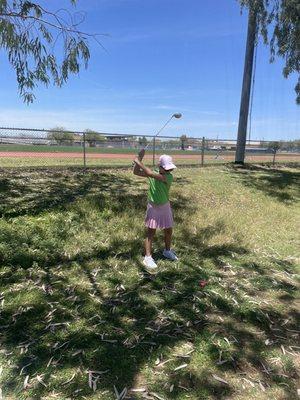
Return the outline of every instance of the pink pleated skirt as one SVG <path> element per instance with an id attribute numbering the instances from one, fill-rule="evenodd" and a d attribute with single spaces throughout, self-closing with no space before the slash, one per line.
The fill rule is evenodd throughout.
<path id="1" fill-rule="evenodd" d="M 164 229 L 173 227 L 174 222 L 173 221 L 172 209 L 171 208 L 170 202 L 166 203 L 162 205 L 156 205 L 153 203 L 149 202 L 147 206 L 146 216 L 145 219 L 145 223 L 146 227 L 153 229 Z"/>

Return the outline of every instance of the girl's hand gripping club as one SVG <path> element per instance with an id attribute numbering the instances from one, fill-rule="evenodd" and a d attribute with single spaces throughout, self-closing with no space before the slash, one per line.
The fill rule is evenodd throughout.
<path id="1" fill-rule="evenodd" d="M 137 159 L 138 157 L 139 161 L 142 161 L 145 155 L 145 149 L 141 149 L 138 154 Z M 133 165 L 132 166 L 136 165 L 135 164 L 135 161 L 133 161 Z"/>
<path id="2" fill-rule="evenodd" d="M 145 149 L 141 149 L 138 154 L 138 158 L 141 162 L 142 161 L 145 155 Z"/>

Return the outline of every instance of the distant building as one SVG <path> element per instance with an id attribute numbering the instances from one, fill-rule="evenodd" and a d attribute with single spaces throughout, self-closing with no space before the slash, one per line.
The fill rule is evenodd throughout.
<path id="1" fill-rule="evenodd" d="M 23 137 L 18 138 L 14 137 L 15 138 L 5 137 L 1 137 L 0 140 L 0 144 L 10 144 L 29 145 L 51 145 L 54 141 L 49 139 L 43 138 L 33 138 L 35 137 L 29 138 L 21 138 Z"/>
<path id="2" fill-rule="evenodd" d="M 120 135 L 116 136 L 105 136 L 105 138 L 107 141 L 118 142 L 128 141 L 128 136 L 123 136 Z"/>

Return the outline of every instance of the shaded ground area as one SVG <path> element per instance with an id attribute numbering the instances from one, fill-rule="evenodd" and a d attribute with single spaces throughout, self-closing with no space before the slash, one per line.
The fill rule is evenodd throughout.
<path id="1" fill-rule="evenodd" d="M 88 174 L 81 170 L 64 169 L 56 171 L 45 169 L 43 170 L 34 170 L 22 172 L 10 171 L 5 171 L 3 176 L 0 180 L 0 215 L 11 216 L 16 216 L 25 214 L 30 215 L 35 215 L 45 211 L 50 211 L 58 208 L 64 210 L 67 205 L 72 203 L 77 200 L 86 196 L 93 201 L 100 207 L 105 207 L 106 202 L 115 202 L 116 206 L 114 211 L 118 212 L 120 207 L 131 207 L 132 203 L 140 205 L 145 196 L 143 192 L 138 190 L 140 185 L 136 184 L 136 191 L 132 192 L 129 200 L 127 195 L 128 189 L 132 187 L 132 180 L 128 177 L 124 175 L 118 175 L 117 173 L 89 171 Z M 130 202 L 125 202 L 126 198 Z"/>
<path id="2" fill-rule="evenodd" d="M 155 242 L 155 256 L 161 268 L 156 277 L 145 275 L 140 265 L 146 192 L 146 184 L 125 172 L 63 170 L 23 171 L 19 174 L 7 172 L 1 177 L 0 268 L 0 383 L 5 398 L 16 399 L 177 399 L 296 399 L 299 361 L 299 338 L 297 284 L 296 277 L 297 251 L 295 230 L 299 213 L 296 202 L 297 188 L 297 171 L 223 169 L 189 170 L 177 174 L 172 195 L 176 223 L 175 246 L 181 260 L 175 264 L 162 260 L 160 239 Z M 276 192 L 286 193 L 288 203 L 279 197 Z M 275 230 L 280 220 L 280 234 Z M 251 226 L 256 215 L 256 227 Z M 273 222 L 268 220 L 276 212 Z"/>

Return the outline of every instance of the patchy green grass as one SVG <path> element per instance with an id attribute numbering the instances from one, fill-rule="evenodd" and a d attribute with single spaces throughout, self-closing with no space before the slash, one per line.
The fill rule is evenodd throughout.
<path id="1" fill-rule="evenodd" d="M 33 145 L 11 144 L 0 144 L 0 151 L 17 152 L 24 152 L 22 151 L 31 152 L 46 152 L 44 153 L 53 152 L 57 153 L 62 152 L 67 152 L 71 153 L 78 152 L 83 152 L 83 147 L 76 145 L 56 145 L 52 146 L 46 145 Z M 98 153 L 129 154 L 135 154 L 138 152 L 138 148 L 127 147 L 130 145 L 128 145 L 123 148 L 111 147 L 89 147 L 87 144 L 86 149 L 86 153 Z M 169 149 L 164 151 L 168 151 L 168 154 L 186 154 L 188 151 L 183 151 L 179 149 Z M 202 150 L 189 150 L 188 153 L 191 154 L 200 154 Z M 160 152 L 161 150 L 156 149 Z M 180 145 L 178 143 L 178 148 Z"/>
<path id="2" fill-rule="evenodd" d="M 53 157 L 24 157 L 10 158 L 0 157 L 0 168 L 13 168 L 36 167 L 40 168 L 51 167 L 83 167 L 83 157 L 69 158 Z M 87 158 L 86 163 L 86 167 L 97 167 L 128 168 L 132 164 L 133 156 L 132 159 L 125 158 L 121 156 L 117 158 Z M 196 165 L 200 166 L 200 159 L 186 159 L 174 158 L 174 160 L 179 166 L 186 165 Z M 152 166 L 152 159 L 145 159 L 146 165 Z M 156 161 L 158 162 L 158 157 L 156 157 Z M 223 161 L 218 161 L 216 162 L 220 163 Z M 213 161 L 207 161 L 211 163 Z"/>
<path id="3" fill-rule="evenodd" d="M 42 169 L 38 170 L 14 169 L 2 170 L 0 181 L 0 362 L 0 385 L 4 399 L 16 400 L 43 399 L 122 399 L 233 399 L 238 400 L 297 399 L 297 380 L 299 372 L 299 341 L 297 275 L 299 263 L 299 173 L 298 169 L 257 167 L 238 169 L 226 166 L 217 168 L 178 170 L 171 194 L 175 217 L 174 246 L 180 258 L 179 262 L 173 263 L 161 259 L 162 241 L 159 233 L 154 248 L 160 271 L 155 277 L 144 274 L 141 263 L 144 230 L 143 223 L 146 201 L 146 183 L 125 170 Z M 204 288 L 199 284 L 202 280 L 209 282 Z M 118 397 L 116 391 L 125 395 Z"/>
<path id="4" fill-rule="evenodd" d="M 62 157 L 52 157 L 45 153 L 45 156 L 37 157 L 29 157 L 25 156 L 19 157 L 0 157 L 0 168 L 9 168 L 38 167 L 73 167 L 71 166 L 80 167 L 84 167 L 84 160 L 83 155 L 80 157 L 70 157 L 66 156 Z M 132 163 L 134 156 L 133 154 L 131 159 L 121 154 L 116 158 L 114 153 L 110 153 L 113 155 L 109 158 L 98 158 L 90 157 L 89 153 L 86 158 L 86 167 L 109 167 L 120 168 L 124 167 L 128 168 Z M 201 156 L 194 158 L 184 158 L 179 154 L 173 156 L 173 158 L 178 166 L 200 166 L 201 162 Z M 225 160 L 222 158 L 216 159 L 212 156 L 205 158 L 205 164 L 222 164 L 225 162 L 230 162 L 234 160 L 232 154 L 232 158 Z M 144 160 L 146 164 L 152 166 L 153 162 L 152 156 L 150 155 Z M 159 157 L 161 154 L 155 156 L 155 162 L 158 163 Z M 185 152 L 184 156 L 186 156 Z"/>
<path id="5" fill-rule="evenodd" d="M 43 157 L 0 157 L 0 168 L 13 168 L 36 167 L 40 168 L 51 167 L 84 167 L 84 162 L 83 157 L 50 157 L 47 156 Z M 126 158 L 119 157 L 121 158 L 109 158 L 87 159 L 86 164 L 88 167 L 93 166 L 126 167 L 130 166 L 133 161 Z"/>
<path id="6" fill-rule="evenodd" d="M 83 157 L 53 157 L 43 156 L 41 157 L 0 157 L 0 168 L 30 168 L 61 167 L 84 167 L 84 162 Z M 86 167 L 125 168 L 132 164 L 132 159 L 121 155 L 117 158 L 113 157 L 107 158 L 95 158 L 87 156 L 86 161 Z M 194 158 L 184 158 L 180 155 L 174 155 L 173 159 L 178 167 L 201 167 L 201 156 Z M 204 159 L 204 166 L 221 165 L 234 162 L 234 154 L 230 154 L 225 157 L 216 158 L 212 155 L 206 155 Z M 260 163 L 266 166 L 272 166 L 271 158 L 262 159 L 258 156 L 247 160 L 248 165 L 255 163 Z M 294 166 L 299 167 L 299 162 L 292 161 L 287 158 L 279 158 L 275 161 L 277 166 Z M 145 161 L 147 165 L 152 166 L 152 157 L 147 157 Z M 156 162 L 157 164 L 160 155 L 155 155 Z"/>
<path id="7" fill-rule="evenodd" d="M 48 167 L 59 167 L 84 166 L 84 156 L 83 147 L 76 145 L 55 145 L 53 146 L 47 145 L 0 144 L 0 168 Z M 127 156 L 131 154 L 133 159 L 138 150 L 137 148 L 91 147 L 86 146 L 86 160 L 85 162 L 87 167 L 128 167 L 132 161 Z M 158 161 L 159 156 L 166 152 L 173 156 L 175 163 L 179 166 L 200 166 L 202 161 L 202 154 L 201 149 L 196 150 L 164 149 L 156 148 L 156 161 Z M 206 165 L 220 165 L 234 162 L 235 158 L 235 151 L 231 150 L 205 150 L 203 163 Z M 246 151 L 245 158 L 245 162 L 249 164 L 258 163 L 262 163 L 273 164 L 273 153 L 259 153 Z M 296 163 L 300 163 L 300 154 L 284 152 L 276 154 L 276 164 Z M 145 159 L 148 165 L 152 165 L 152 149 L 149 149 L 148 153 Z M 26 156 L 25 152 L 33 154 Z M 108 153 L 111 158 L 106 158 Z"/>

